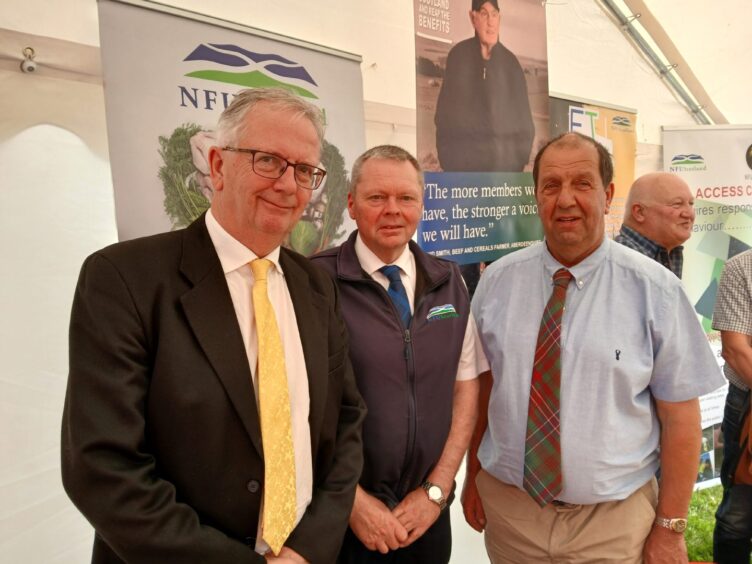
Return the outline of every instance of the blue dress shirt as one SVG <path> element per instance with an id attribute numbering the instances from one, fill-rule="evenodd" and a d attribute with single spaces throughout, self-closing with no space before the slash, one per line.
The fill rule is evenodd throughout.
<path id="1" fill-rule="evenodd" d="M 725 382 L 693 309 L 677 277 L 654 261 L 606 238 L 595 252 L 569 270 L 575 275 L 569 286 L 562 323 L 561 422 L 563 489 L 558 499 L 568 503 L 590 504 L 625 498 L 649 480 L 659 466 L 659 425 L 652 399 L 677 402 L 694 398 L 720 387 Z M 542 311 L 552 291 L 552 274 L 563 266 L 552 257 L 544 242 L 507 255 L 493 264 L 483 274 L 471 306 L 494 378 L 489 407 L 489 424 L 478 453 L 483 468 L 503 482 L 522 488 L 525 433 L 534 350 Z"/>

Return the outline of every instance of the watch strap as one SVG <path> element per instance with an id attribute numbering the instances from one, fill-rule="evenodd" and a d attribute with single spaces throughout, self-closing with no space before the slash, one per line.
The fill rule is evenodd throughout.
<path id="1" fill-rule="evenodd" d="M 687 526 L 687 520 L 684 518 L 676 518 L 656 517 L 654 523 L 659 526 L 670 530 L 677 533 L 683 533 Z"/>
<path id="2" fill-rule="evenodd" d="M 447 508 L 447 503 L 446 498 L 443 491 L 440 486 L 436 484 L 429 481 L 426 481 L 421 484 L 421 486 L 426 492 L 429 500 L 439 505 L 441 511 Z M 430 490 L 435 487 L 440 493 L 438 498 L 432 496 Z"/>

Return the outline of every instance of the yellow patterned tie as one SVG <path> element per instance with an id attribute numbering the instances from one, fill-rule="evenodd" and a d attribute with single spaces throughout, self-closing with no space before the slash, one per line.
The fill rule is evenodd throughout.
<path id="1" fill-rule="evenodd" d="M 277 556 L 293 528 L 296 516 L 296 479 L 294 453 L 291 428 L 291 414 L 284 354 L 279 330 L 272 305 L 268 297 L 267 284 L 267 273 L 272 263 L 266 259 L 256 259 L 250 263 L 255 280 L 252 294 L 258 344 L 258 361 L 257 366 L 260 418 L 265 467 L 265 475 L 262 537 Z"/>

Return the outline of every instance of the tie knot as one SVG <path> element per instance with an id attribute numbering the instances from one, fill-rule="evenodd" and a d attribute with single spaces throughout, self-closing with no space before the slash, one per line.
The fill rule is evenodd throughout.
<path id="1" fill-rule="evenodd" d="M 570 280 L 572 280 L 573 276 L 569 270 L 563 268 L 556 271 L 553 276 L 553 282 L 555 286 L 562 287 L 566 288 Z"/>
<path id="2" fill-rule="evenodd" d="M 396 265 L 388 265 L 380 268 L 379 270 L 388 278 L 390 282 L 395 283 L 401 282 L 400 272 L 400 268 Z"/>
<path id="3" fill-rule="evenodd" d="M 272 264 L 270 260 L 264 259 L 259 258 L 259 259 L 252 260 L 250 264 L 255 280 L 266 280 L 268 271 Z"/>

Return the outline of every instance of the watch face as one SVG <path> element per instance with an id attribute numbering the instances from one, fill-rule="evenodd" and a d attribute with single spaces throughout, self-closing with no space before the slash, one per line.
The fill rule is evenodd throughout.
<path id="1" fill-rule="evenodd" d="M 672 519 L 670 525 L 671 529 L 677 532 L 684 532 L 687 526 L 687 519 Z"/>
<path id="2" fill-rule="evenodd" d="M 436 485 L 432 485 L 427 491 L 428 491 L 429 498 L 433 500 L 438 500 L 442 498 L 443 496 L 441 489 L 437 486 Z"/>

